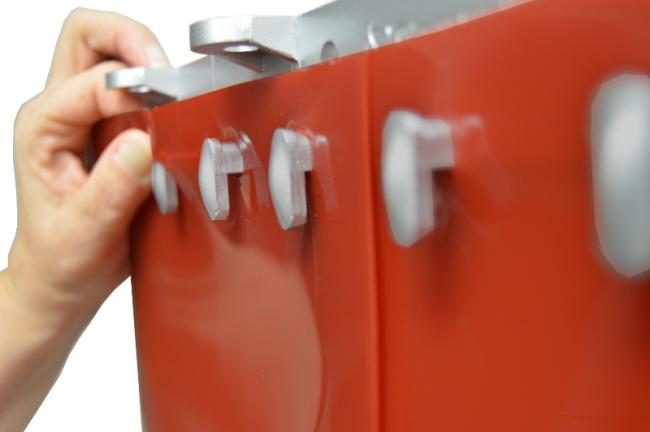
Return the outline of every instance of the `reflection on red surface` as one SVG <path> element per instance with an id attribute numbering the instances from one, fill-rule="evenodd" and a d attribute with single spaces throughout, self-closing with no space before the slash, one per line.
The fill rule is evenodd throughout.
<path id="1" fill-rule="evenodd" d="M 650 431 L 650 293 L 647 280 L 624 280 L 614 275 L 597 251 L 592 211 L 588 123 L 591 100 L 597 87 L 611 75 L 625 71 L 650 72 L 650 3 L 640 0 L 537 0 L 403 43 L 282 76 L 242 85 L 140 114 L 115 118 L 98 129 L 99 145 L 132 124 L 153 132 L 156 157 L 175 175 L 180 187 L 179 213 L 162 218 L 151 201 L 143 208 L 132 231 L 133 276 L 143 418 L 147 429 L 157 431 L 541 431 Z M 442 196 L 438 230 L 408 250 L 392 242 L 380 189 L 381 131 L 390 110 L 407 109 L 449 121 L 454 129 L 456 167 L 435 182 Z M 309 222 L 302 228 L 285 232 L 278 226 L 264 179 L 274 129 L 287 126 L 325 136 L 328 144 L 316 149 L 314 172 L 308 178 Z M 226 139 L 233 130 L 248 134 L 261 160 L 261 171 L 231 177 L 231 217 L 225 222 L 210 222 L 200 200 L 196 176 L 201 145 L 204 138 Z"/>
<path id="2" fill-rule="evenodd" d="M 378 242 L 381 336 L 382 428 L 391 431 L 650 431 L 650 292 L 647 280 L 627 281 L 615 276 L 600 256 L 595 236 L 590 172 L 589 117 L 591 100 L 600 84 L 613 74 L 632 70 L 650 72 L 650 52 L 643 41 L 650 39 L 650 2 L 635 0 L 613 1 L 602 0 L 542 1 L 530 2 L 507 11 L 376 52 L 370 57 L 371 129 L 375 172 L 379 173 L 381 148 L 378 138 L 389 111 L 399 107 L 450 120 L 454 127 L 457 163 L 453 170 L 437 182 L 444 196 L 440 209 L 447 224 L 411 249 L 398 248 L 390 236 L 378 182 L 375 191 Z"/>
<path id="3" fill-rule="evenodd" d="M 233 243 L 211 227 L 211 222 L 201 214 L 195 216 L 192 233 L 177 232 L 178 239 L 168 236 L 161 241 L 156 232 L 169 229 L 164 224 L 156 228 L 151 238 L 143 239 L 156 255 L 156 270 L 146 268 L 133 282 L 143 291 L 136 291 L 136 305 L 145 302 L 138 310 L 138 341 L 142 366 L 141 378 L 156 380 L 142 389 L 156 405 L 169 407 L 170 411 L 160 418 L 179 416 L 175 426 L 152 422 L 151 429 L 204 430 L 207 426 L 229 430 L 253 430 L 261 423 L 270 431 L 314 430 L 320 405 L 322 373 L 320 343 L 313 311 L 304 280 L 296 263 L 282 262 L 256 248 Z M 168 242 L 172 239 L 197 251 L 192 254 L 192 265 L 178 265 L 179 258 Z"/>
<path id="4" fill-rule="evenodd" d="M 97 132 L 100 145 L 125 127 L 134 125 L 151 131 L 155 141 L 154 156 L 173 174 L 179 184 L 179 213 L 166 217 L 161 216 L 152 200 L 144 206 L 132 231 L 132 261 L 136 325 L 143 420 L 148 431 L 258 431 L 303 432 L 309 430 L 377 430 L 378 413 L 377 326 L 369 145 L 367 134 L 366 58 L 362 57 L 240 86 L 154 110 L 146 115 L 123 116 L 103 125 Z M 280 127 L 290 127 L 314 137 L 314 172 L 308 174 L 309 224 L 287 232 L 280 228 L 269 198 L 265 175 L 272 135 Z M 204 138 L 227 140 L 235 130 L 248 134 L 262 163 L 260 169 L 230 178 L 231 215 L 227 221 L 211 222 L 201 201 L 197 180 L 200 151 Z M 341 126 L 342 120 L 356 126 L 352 130 Z M 314 78 L 322 85 L 314 88 Z"/>

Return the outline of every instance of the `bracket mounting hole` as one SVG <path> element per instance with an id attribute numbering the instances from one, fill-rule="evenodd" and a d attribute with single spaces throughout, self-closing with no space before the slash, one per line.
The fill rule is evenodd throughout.
<path id="1" fill-rule="evenodd" d="M 338 58 L 338 51 L 335 44 L 331 41 L 328 41 L 323 45 L 321 53 L 321 60 L 323 61 L 327 61 L 332 60 Z"/>

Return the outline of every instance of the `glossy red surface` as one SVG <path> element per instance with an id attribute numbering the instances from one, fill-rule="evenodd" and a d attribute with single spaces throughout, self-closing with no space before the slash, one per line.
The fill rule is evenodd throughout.
<path id="1" fill-rule="evenodd" d="M 382 126 L 389 112 L 398 107 L 449 120 L 454 128 L 457 165 L 450 173 L 439 177 L 441 227 L 409 250 L 396 246 L 389 233 L 379 182 L 375 182 L 380 304 L 382 429 L 388 431 L 650 431 L 650 287 L 647 280 L 627 281 L 615 276 L 600 256 L 595 236 L 590 171 L 589 120 L 591 99 L 602 82 L 614 74 L 631 71 L 650 73 L 650 4 L 646 1 L 573 0 L 569 1 L 538 1 L 377 52 L 370 57 L 371 131 L 375 177 L 379 175 Z"/>
<path id="2" fill-rule="evenodd" d="M 343 63 L 247 84 L 151 111 L 142 119 L 155 138 L 154 154 L 178 180 L 180 205 L 177 215 L 162 217 L 152 200 L 142 210 L 132 230 L 132 259 L 135 314 L 143 420 L 148 431 L 190 431 L 219 430 L 236 431 L 377 430 L 378 389 L 376 291 L 369 148 L 366 130 L 367 123 L 365 58 L 356 58 Z M 271 138 L 276 128 L 288 126 L 326 136 L 329 143 L 314 150 L 314 172 L 308 175 L 310 224 L 285 233 L 278 224 L 268 191 L 266 173 Z M 228 221 L 210 222 L 202 203 L 198 185 L 198 163 L 203 139 L 212 137 L 227 141 L 235 131 L 245 131 L 251 140 L 261 161 L 259 169 L 231 179 L 231 213 Z M 126 126 L 123 119 L 115 119 L 103 128 L 100 141 L 105 142 Z"/>
<path id="3" fill-rule="evenodd" d="M 238 86 L 147 112 L 114 118 L 98 127 L 99 146 L 130 125 L 149 130 L 155 138 L 155 155 L 177 178 L 181 194 L 178 214 L 162 217 L 152 200 L 144 206 L 132 230 L 133 283 L 144 429 L 155 431 L 612 431 L 650 431 L 650 288 L 647 279 L 625 280 L 613 274 L 598 252 L 593 220 L 588 125 L 591 100 L 600 83 L 614 74 L 630 71 L 650 73 L 650 3 L 640 0 L 537 0 L 386 48 L 269 79 Z M 407 250 L 394 244 L 387 223 L 380 182 L 381 132 L 389 111 L 405 108 L 449 121 L 453 127 L 457 164 L 451 172 L 437 175 L 441 223 L 434 233 Z M 319 147 L 308 183 L 309 221 L 303 228 L 283 232 L 276 221 L 265 180 L 271 137 L 276 128 L 289 126 L 327 136 L 329 147 Z M 259 169 L 231 179 L 231 217 L 225 222 L 211 222 L 202 206 L 197 182 L 198 160 L 203 138 L 229 139 L 235 130 L 248 133 L 261 161 Z"/>

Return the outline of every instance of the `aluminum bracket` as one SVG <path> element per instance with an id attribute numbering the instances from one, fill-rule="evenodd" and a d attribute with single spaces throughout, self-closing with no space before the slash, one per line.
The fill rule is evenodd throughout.
<path id="1" fill-rule="evenodd" d="M 397 42 L 443 26 L 456 24 L 515 1 L 491 0 L 369 0 L 338 0 L 298 16 L 250 16 L 218 17 L 197 22 L 190 26 L 190 49 L 207 56 L 197 61 L 177 68 L 159 69 L 132 68 L 113 72 L 107 75 L 107 87 L 113 89 L 125 89 L 140 96 L 152 105 L 157 105 L 188 98 L 238 84 L 305 67 Z"/>

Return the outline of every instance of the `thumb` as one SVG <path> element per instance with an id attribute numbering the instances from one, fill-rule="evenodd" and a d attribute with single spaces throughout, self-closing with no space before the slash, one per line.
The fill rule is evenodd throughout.
<path id="1" fill-rule="evenodd" d="M 150 174 L 152 163 L 152 156 L 151 143 L 149 135 L 139 130 L 132 129 L 124 132 L 115 138 L 103 153 L 91 172 L 87 181 L 80 194 L 80 204 L 82 212 L 92 219 L 93 225 L 97 227 L 102 235 L 108 235 L 121 233 L 128 228 L 138 208 L 151 192 Z"/>

